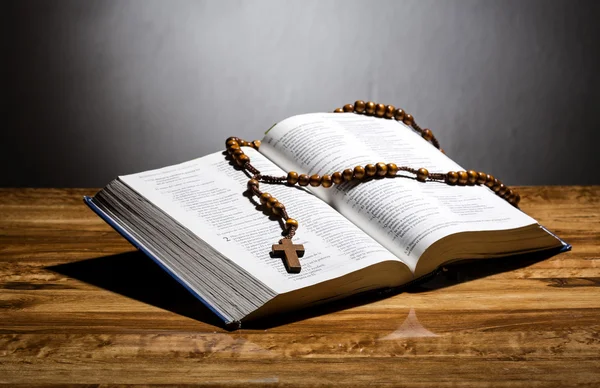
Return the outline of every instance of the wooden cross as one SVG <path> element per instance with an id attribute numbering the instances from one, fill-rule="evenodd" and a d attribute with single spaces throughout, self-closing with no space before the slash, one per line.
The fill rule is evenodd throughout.
<path id="1" fill-rule="evenodd" d="M 272 244 L 272 251 L 274 255 L 279 255 L 283 254 L 283 261 L 285 266 L 288 273 L 299 273 L 301 269 L 301 266 L 298 258 L 303 256 L 304 252 L 304 246 L 300 244 L 293 244 L 291 239 L 281 239 L 278 244 Z"/>

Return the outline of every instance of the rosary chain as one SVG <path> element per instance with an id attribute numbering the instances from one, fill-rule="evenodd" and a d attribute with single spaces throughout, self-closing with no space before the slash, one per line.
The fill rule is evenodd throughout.
<path id="1" fill-rule="evenodd" d="M 450 171 L 446 173 L 430 173 L 426 168 L 415 168 L 382 162 L 351 168 L 321 176 L 317 174 L 310 176 L 291 171 L 285 176 L 262 175 L 250 162 L 250 158 L 242 151 L 241 147 L 259 148 L 261 144 L 260 140 L 246 141 L 237 137 L 229 137 L 226 141 L 227 151 L 240 167 L 246 170 L 254 176 L 248 181 L 248 188 L 253 195 L 259 198 L 260 202 L 275 215 L 285 220 L 285 239 L 292 239 L 298 227 L 298 221 L 289 217 L 285 206 L 270 194 L 259 189 L 260 182 L 269 183 L 286 183 L 290 185 L 308 186 L 329 188 L 334 184 L 338 185 L 350 181 L 358 181 L 371 178 L 395 177 L 398 171 L 403 171 L 416 175 L 416 179 L 421 182 L 432 181 L 438 181 L 460 186 L 485 185 L 498 195 L 516 207 L 520 200 L 520 195 L 514 190 L 509 188 L 492 175 L 472 170 L 464 171 Z M 399 108 L 393 106 L 359 100 L 352 104 L 347 104 L 342 108 L 335 109 L 334 113 L 353 113 L 400 121 L 412 128 L 435 147 L 443 153 L 444 151 L 430 129 L 422 129 L 416 122 L 412 115 Z"/>

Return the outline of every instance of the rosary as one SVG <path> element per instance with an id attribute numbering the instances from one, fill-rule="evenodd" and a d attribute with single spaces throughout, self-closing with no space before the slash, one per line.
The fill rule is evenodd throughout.
<path id="1" fill-rule="evenodd" d="M 302 268 L 298 259 L 304 255 L 304 246 L 299 244 L 293 244 L 292 240 L 299 225 L 298 221 L 289 217 L 284 205 L 269 193 L 260 191 L 258 182 L 271 183 L 286 183 L 291 186 L 295 185 L 330 188 L 333 184 L 339 185 L 344 182 L 357 181 L 372 177 L 394 177 L 400 170 L 416 175 L 416 179 L 422 183 L 428 180 L 445 182 L 450 185 L 484 185 L 514 206 L 518 206 L 520 195 L 506 186 L 493 176 L 485 173 L 472 170 L 464 171 L 450 171 L 446 173 L 431 173 L 425 168 L 416 169 L 391 163 L 380 162 L 346 169 L 321 176 L 317 174 L 310 176 L 291 171 L 285 176 L 262 175 L 250 162 L 250 158 L 240 148 L 246 146 L 256 149 L 260 147 L 261 142 L 257 140 L 249 142 L 236 137 L 229 137 L 226 141 L 227 151 L 240 167 L 252 174 L 252 178 L 248 182 L 248 190 L 259 199 L 261 204 L 271 211 L 274 215 L 282 218 L 285 222 L 284 232 L 285 236 L 278 244 L 272 245 L 272 254 L 281 255 L 286 269 L 290 273 L 299 273 Z M 353 104 L 347 104 L 342 108 L 335 109 L 334 113 L 353 113 L 400 121 L 411 127 L 424 138 L 443 153 L 439 143 L 430 129 L 423 129 L 419 127 L 412 116 L 401 109 L 393 106 L 358 100 Z"/>

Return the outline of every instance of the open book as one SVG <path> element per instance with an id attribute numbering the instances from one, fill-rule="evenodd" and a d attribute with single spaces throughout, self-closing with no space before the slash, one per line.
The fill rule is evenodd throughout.
<path id="1" fill-rule="evenodd" d="M 569 246 L 530 217 L 500 198 L 485 186 L 452 186 L 437 182 L 421 182 L 400 172 L 395 178 L 373 180 L 359 184 L 347 182 L 328 188 L 261 184 L 261 189 L 270 193 L 284 203 L 289 214 L 300 223 L 294 242 L 304 245 L 306 252 L 301 259 L 302 271 L 297 274 L 287 273 L 281 259 L 270 256 L 271 248 L 282 236 L 280 218 L 271 217 L 247 191 L 248 176 L 223 151 L 173 166 L 119 177 L 86 202 L 101 217 L 173 276 L 228 324 L 309 306 L 371 290 L 401 286 L 432 273 L 442 265 L 462 259 L 483 259 Z M 259 150 L 245 149 L 254 166 L 264 174 L 285 176 L 289 170 L 319 175 L 380 161 L 441 172 L 465 170 L 402 123 L 349 113 L 333 114 L 322 113 L 295 116 L 278 123 L 266 133 Z"/>

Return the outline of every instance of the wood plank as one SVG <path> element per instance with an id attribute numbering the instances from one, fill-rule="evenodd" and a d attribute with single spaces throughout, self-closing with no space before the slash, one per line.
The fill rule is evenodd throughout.
<path id="1" fill-rule="evenodd" d="M 84 205 L 81 197 L 95 193 L 95 189 L 0 189 L 0 385 L 12 386 L 24 384 L 29 386 L 111 384 L 210 384 L 221 386 L 276 385 L 295 386 L 334 385 L 351 386 L 371 385 L 498 387 L 526 386 L 531 387 L 598 386 L 600 370 L 600 187 L 520 187 L 522 209 L 573 245 L 573 251 L 549 257 L 528 256 L 471 263 L 450 268 L 428 282 L 392 295 L 375 295 L 299 312 L 230 332 L 219 326 L 219 320 L 164 272 L 125 241 Z"/>

